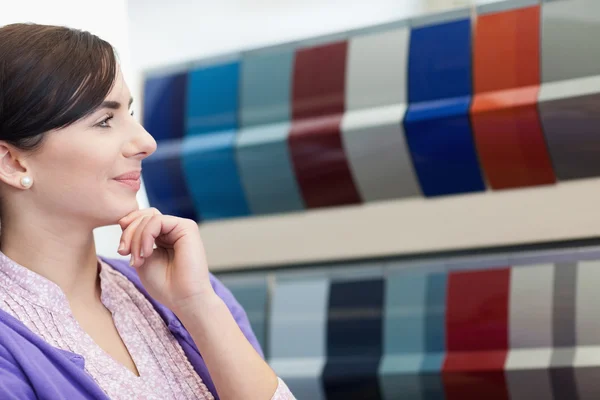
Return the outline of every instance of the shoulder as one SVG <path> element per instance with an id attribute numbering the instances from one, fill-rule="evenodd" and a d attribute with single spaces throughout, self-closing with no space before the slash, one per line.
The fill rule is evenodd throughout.
<path id="1" fill-rule="evenodd" d="M 0 311 L 0 399 L 37 399 L 42 392 L 45 398 L 60 398 L 95 399 L 104 398 L 102 389 L 92 382 L 84 369 L 84 360 L 80 355 L 54 347 L 35 334 L 19 321 L 4 311 Z"/>
<path id="2" fill-rule="evenodd" d="M 41 363 L 42 365 L 46 360 L 39 348 L 32 333 L 16 319 L 4 311 L 0 310 L 0 398 L 5 399 L 31 399 L 36 398 L 30 379 L 25 372 L 30 365 Z"/>

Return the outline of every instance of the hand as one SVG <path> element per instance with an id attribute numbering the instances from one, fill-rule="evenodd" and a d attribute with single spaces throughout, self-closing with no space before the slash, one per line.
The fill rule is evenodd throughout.
<path id="1" fill-rule="evenodd" d="M 122 255 L 131 254 L 131 265 L 136 268 L 145 288 L 152 297 L 175 312 L 187 303 L 202 296 L 214 294 L 210 283 L 207 262 L 197 223 L 192 220 L 163 215 L 155 208 L 133 211 L 120 220 L 119 224 L 123 230 L 120 247 L 118 253 Z"/>

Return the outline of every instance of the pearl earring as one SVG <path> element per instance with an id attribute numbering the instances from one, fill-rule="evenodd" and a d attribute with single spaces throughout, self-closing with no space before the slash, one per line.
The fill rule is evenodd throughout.
<path id="1" fill-rule="evenodd" d="M 23 187 L 27 188 L 31 187 L 32 183 L 33 183 L 32 178 L 28 176 L 25 176 L 21 178 L 20 182 Z"/>

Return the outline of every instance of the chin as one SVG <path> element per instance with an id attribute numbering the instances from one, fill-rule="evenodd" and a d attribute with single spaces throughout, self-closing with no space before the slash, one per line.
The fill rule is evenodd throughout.
<path id="1" fill-rule="evenodd" d="M 101 222 L 103 224 L 100 226 L 112 225 L 117 224 L 119 220 L 131 213 L 138 210 L 139 206 L 135 198 L 130 201 L 123 201 L 119 204 L 106 207 L 105 209 L 110 211 L 104 215 Z"/>
<path id="2" fill-rule="evenodd" d="M 120 206 L 120 214 L 119 219 L 123 218 L 124 217 L 132 212 L 139 210 L 139 205 L 137 201 L 138 200 L 134 198 L 131 202 L 126 203 L 124 202 L 122 206 L 121 208 Z"/>

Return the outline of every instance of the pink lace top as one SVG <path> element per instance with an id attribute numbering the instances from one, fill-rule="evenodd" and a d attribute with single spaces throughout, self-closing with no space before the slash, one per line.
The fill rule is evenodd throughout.
<path id="1" fill-rule="evenodd" d="M 68 302 L 61 289 L 54 283 L 13 261 L 0 252 L 0 308 L 18 319 L 47 342 L 55 347 L 81 355 L 86 360 L 85 369 L 111 399 L 213 399 L 212 395 L 193 368 L 180 345 L 168 329 L 160 316 L 148 301 L 127 278 L 100 260 L 101 301 L 112 314 L 115 325 L 138 369 L 140 377 L 105 353 L 80 326 L 72 314 Z M 287 400 L 295 398 L 281 379 L 272 400 Z"/>

